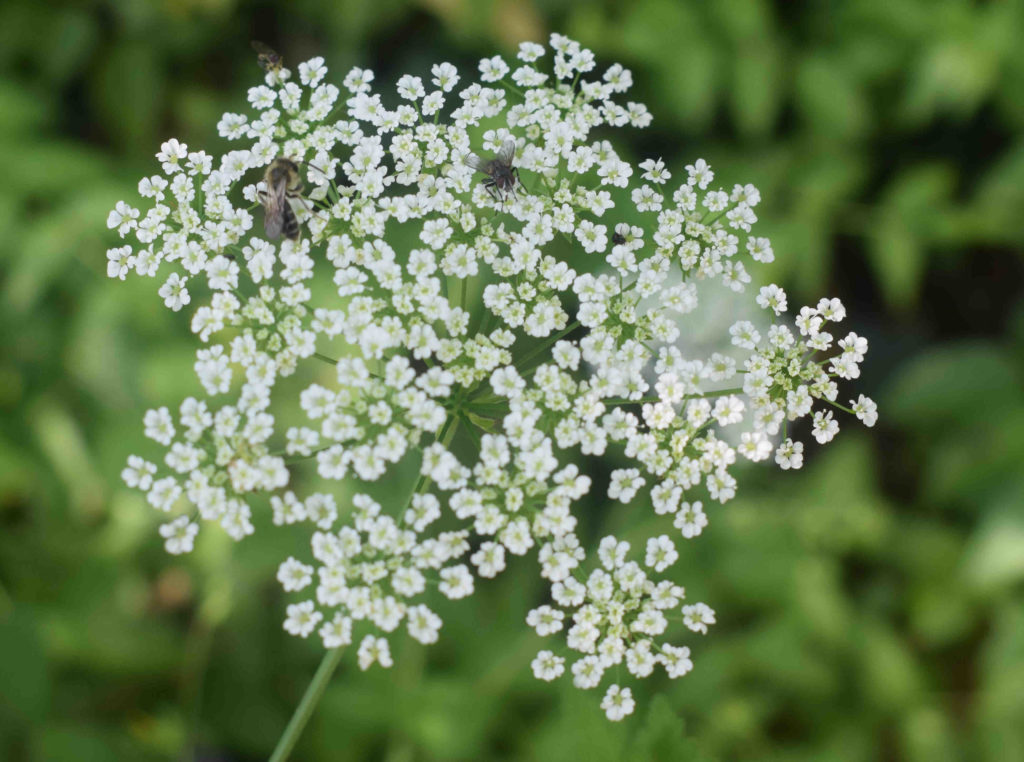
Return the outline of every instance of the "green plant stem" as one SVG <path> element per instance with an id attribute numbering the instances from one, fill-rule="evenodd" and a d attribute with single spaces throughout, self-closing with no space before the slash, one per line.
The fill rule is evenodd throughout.
<path id="1" fill-rule="evenodd" d="M 268 762 L 284 762 L 289 756 L 317 705 L 331 677 L 339 664 L 345 648 L 340 647 L 327 651 L 321 662 L 297 709 L 293 715 Z"/>
<path id="2" fill-rule="evenodd" d="M 318 352 L 314 352 L 313 356 L 318 359 L 329 364 L 336 366 L 338 361 L 329 357 Z"/>
<path id="3" fill-rule="evenodd" d="M 516 367 L 520 369 L 525 366 L 536 356 L 574 330 L 580 326 L 579 321 L 575 321 L 564 329 L 552 337 L 550 337 L 542 343 L 534 348 L 534 349 L 516 363 Z"/>

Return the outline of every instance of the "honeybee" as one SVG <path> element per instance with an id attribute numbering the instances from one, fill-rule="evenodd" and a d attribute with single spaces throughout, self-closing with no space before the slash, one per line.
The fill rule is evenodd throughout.
<path id="1" fill-rule="evenodd" d="M 276 239 L 282 235 L 294 241 L 298 238 L 299 232 L 298 220 L 288 200 L 299 197 L 302 187 L 298 164 L 290 159 L 278 157 L 268 166 L 264 176 L 266 188 L 262 193 L 262 201 L 265 212 L 265 231 L 268 239 Z"/>
<path id="2" fill-rule="evenodd" d="M 279 54 L 268 46 L 261 42 L 253 40 L 251 45 L 258 55 L 257 60 L 260 67 L 267 72 L 277 72 L 282 68 L 283 60 Z"/>
<path id="3" fill-rule="evenodd" d="M 515 195 L 515 188 L 519 180 L 518 170 L 512 164 L 515 155 L 516 145 L 515 140 L 510 138 L 503 143 L 494 158 L 484 159 L 473 152 L 463 159 L 466 165 L 486 175 L 488 179 L 483 183 L 489 194 L 497 201 L 503 202 L 506 194 Z"/>

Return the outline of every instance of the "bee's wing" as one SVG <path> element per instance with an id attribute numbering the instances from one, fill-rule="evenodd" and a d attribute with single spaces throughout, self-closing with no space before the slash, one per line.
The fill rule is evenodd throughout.
<path id="1" fill-rule="evenodd" d="M 251 43 L 252 47 L 257 53 L 268 56 L 276 56 L 276 52 L 268 46 L 260 41 L 252 40 Z"/>
<path id="2" fill-rule="evenodd" d="M 510 166 L 515 155 L 516 143 L 514 139 L 508 138 L 501 146 L 497 154 L 497 159 L 507 166 Z"/>
<path id="3" fill-rule="evenodd" d="M 467 166 L 480 172 L 487 173 L 487 166 L 489 162 L 478 155 L 474 153 L 470 153 L 463 159 L 463 163 Z"/>
<path id="4" fill-rule="evenodd" d="M 282 233 L 285 216 L 286 194 L 286 184 L 282 182 L 272 187 L 268 187 L 264 194 L 265 222 L 265 231 L 268 239 L 277 239 Z"/>

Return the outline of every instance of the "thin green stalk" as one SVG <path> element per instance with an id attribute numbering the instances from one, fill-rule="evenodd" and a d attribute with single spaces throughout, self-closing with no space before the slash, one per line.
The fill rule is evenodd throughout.
<path id="1" fill-rule="evenodd" d="M 464 410 L 463 412 L 460 412 L 460 417 L 465 424 L 467 431 L 479 449 L 481 441 L 474 429 L 475 425 Z"/>
<path id="2" fill-rule="evenodd" d="M 186 647 L 187 661 L 184 668 L 180 690 L 181 706 L 189 707 L 188 716 L 187 738 L 184 748 L 183 761 L 195 762 L 202 703 L 202 687 L 209 664 L 213 639 L 213 626 L 204 621 L 201 615 L 197 614 L 190 626 L 186 638 Z"/>
<path id="3" fill-rule="evenodd" d="M 283 762 L 287 760 L 305 726 L 313 713 L 331 677 L 339 664 L 345 649 L 340 647 L 327 651 L 319 666 L 298 707 L 293 715 L 268 762 Z"/>
<path id="4" fill-rule="evenodd" d="M 337 360 L 331 358 L 316 351 L 313 355 L 317 359 L 335 366 L 337 365 Z"/>
<path id="5" fill-rule="evenodd" d="M 532 359 L 564 337 L 580 326 L 579 321 L 574 321 L 563 330 L 546 340 L 532 351 L 518 361 L 515 365 L 519 368 L 525 367 Z"/>
<path id="6" fill-rule="evenodd" d="M 856 415 L 856 412 L 852 409 L 837 402 L 831 401 L 826 398 L 825 401 L 832 406 L 839 409 L 844 411 L 852 415 Z"/>

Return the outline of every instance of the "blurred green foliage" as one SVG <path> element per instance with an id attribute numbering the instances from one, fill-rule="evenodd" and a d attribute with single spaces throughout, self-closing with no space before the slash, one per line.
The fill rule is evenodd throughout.
<path id="1" fill-rule="evenodd" d="M 443 642 L 428 650 L 403 641 L 393 672 L 360 673 L 346 661 L 298 748 L 302 760 L 390 759 L 919 761 L 1024 759 L 1024 263 L 1019 252 L 1024 238 L 1024 3 L 959 0 L 864 0 L 853 2 L 479 0 L 247 3 L 225 0 L 9 2 L 0 7 L 0 322 L 0 759 L 13 760 L 265 759 L 315 668 L 319 649 L 281 632 L 283 603 L 272 573 L 284 554 L 280 535 L 260 534 L 239 546 L 209 538 L 189 560 L 169 559 L 160 548 L 151 512 L 117 480 L 126 452 L 141 449 L 141 412 L 194 392 L 186 321 L 158 307 L 152 282 L 111 283 L 104 278 L 105 212 L 154 167 L 152 154 L 167 136 L 217 149 L 214 125 L 221 110 L 239 110 L 257 73 L 247 43 L 252 36 L 272 43 L 292 62 L 321 53 L 337 73 L 354 64 L 372 66 L 384 84 L 439 59 L 473 67 L 476 58 L 559 30 L 634 70 L 635 98 L 649 104 L 657 120 L 632 146 L 636 155 L 663 155 L 675 165 L 704 155 L 726 183 L 754 181 L 766 196 L 760 213 L 780 260 L 770 276 L 802 298 L 840 295 L 873 347 L 859 389 L 880 399 L 882 420 L 874 431 L 845 431 L 798 475 L 753 468 L 736 502 L 714 512 L 704 537 L 685 546 L 678 579 L 718 610 L 719 626 L 694 646 L 696 670 L 681 681 L 640 686 L 638 715 L 616 726 L 603 720 L 593 695 L 539 685 L 527 667 L 540 642 L 523 625 L 524 612 L 543 594 L 530 564 L 521 564 L 470 600 L 444 606 Z M 594 531 L 643 531 L 643 510 L 619 508 L 588 518 Z"/>

